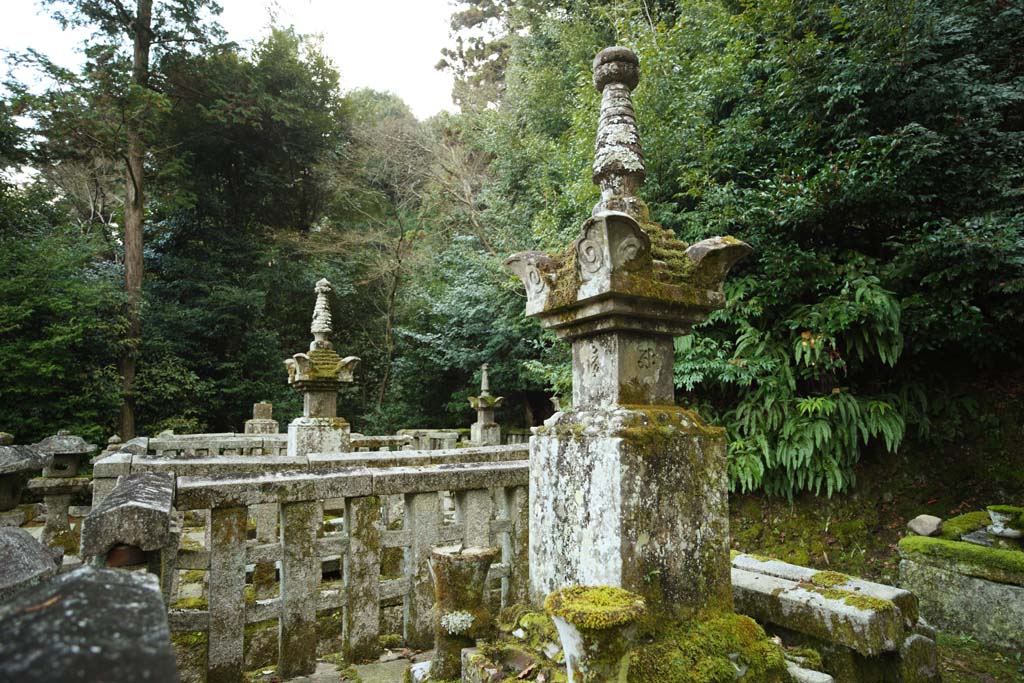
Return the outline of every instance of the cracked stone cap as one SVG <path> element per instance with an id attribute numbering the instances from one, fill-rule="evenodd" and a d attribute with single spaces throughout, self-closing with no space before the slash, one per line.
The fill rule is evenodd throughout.
<path id="1" fill-rule="evenodd" d="M 602 97 L 592 173 L 593 182 L 601 188 L 601 197 L 579 235 L 567 251 L 557 258 L 539 251 L 523 251 L 509 257 L 504 265 L 523 280 L 527 291 L 526 315 L 539 317 L 542 325 L 569 339 L 612 331 L 633 331 L 676 336 L 688 333 L 693 325 L 705 320 L 709 313 L 726 305 L 721 283 L 733 265 L 753 251 L 748 245 L 732 237 L 714 237 L 689 246 L 649 218 L 647 207 L 637 193 L 646 175 L 641 142 L 630 93 L 640 81 L 639 58 L 628 48 L 616 46 L 604 49 L 594 59 L 594 84 Z"/>
<path id="2" fill-rule="evenodd" d="M 359 357 L 351 356 L 343 358 L 334 350 L 329 338 L 333 330 L 333 325 L 328 297 L 332 290 L 331 285 L 327 279 L 321 279 L 315 284 L 316 301 L 310 330 L 314 337 L 308 352 L 295 354 L 292 358 L 284 360 L 288 373 L 288 382 L 301 391 L 336 391 L 342 383 L 349 383 L 353 381 L 353 374 L 360 361 Z"/>

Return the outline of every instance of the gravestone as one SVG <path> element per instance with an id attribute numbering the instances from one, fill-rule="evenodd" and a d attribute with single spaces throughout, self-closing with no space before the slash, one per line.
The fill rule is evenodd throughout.
<path id="1" fill-rule="evenodd" d="M 572 345 L 573 404 L 536 429 L 530 443 L 530 601 L 539 605 L 547 594 L 572 585 L 605 585 L 624 588 L 645 598 L 650 613 L 675 618 L 691 617 L 704 610 L 731 610 L 725 431 L 705 424 L 695 413 L 675 405 L 673 378 L 674 336 L 683 335 L 726 302 L 721 284 L 732 265 L 752 251 L 746 244 L 730 237 L 710 239 L 688 246 L 652 220 L 637 192 L 646 173 L 630 94 L 640 78 L 638 60 L 630 50 L 616 46 L 600 52 L 594 60 L 594 83 L 602 98 L 592 178 L 601 189 L 601 197 L 571 248 L 559 258 L 535 251 L 512 255 L 505 264 L 523 280 L 527 291 L 526 312 Z"/>
<path id="2" fill-rule="evenodd" d="M 279 433 L 279 423 L 273 419 L 272 414 L 273 407 L 271 403 L 267 402 L 260 402 L 253 405 L 253 418 L 245 422 L 244 429 L 244 433 L 249 434 L 275 434 Z"/>

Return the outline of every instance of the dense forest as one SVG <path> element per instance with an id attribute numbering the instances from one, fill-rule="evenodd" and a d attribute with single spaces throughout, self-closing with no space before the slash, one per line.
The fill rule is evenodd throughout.
<path id="1" fill-rule="evenodd" d="M 868 452 L 893 453 L 910 442 L 932 446 L 959 438 L 992 393 L 1020 394 L 1024 351 L 1024 8 L 1018 0 L 616 0 L 473 0 L 454 7 L 451 42 L 437 66 L 455 74 L 458 112 L 421 121 L 392 93 L 344 89 L 345 66 L 326 59 L 320 39 L 277 25 L 250 48 L 224 41 L 212 0 L 149 0 L 149 29 L 93 0 L 46 4 L 64 23 L 92 28 L 81 70 L 69 72 L 37 53 L 7 56 L 29 78 L 7 78 L 0 110 L 0 271 L 0 428 L 28 443 L 64 427 L 88 437 L 239 429 L 253 401 L 271 400 L 282 422 L 300 413 L 300 398 L 286 386 L 283 360 L 308 346 L 313 282 L 325 276 L 334 284 L 335 348 L 363 359 L 355 385 L 340 399 L 339 410 L 363 433 L 385 433 L 404 427 L 469 425 L 469 403 L 481 362 L 490 363 L 492 389 L 508 398 L 499 420 L 525 427 L 550 415 L 552 394 L 569 402 L 568 348 L 524 316 L 521 284 L 501 267 L 506 255 L 524 249 L 560 250 L 573 238 L 598 197 L 589 175 L 600 97 L 591 86 L 591 59 L 603 47 L 619 43 L 637 51 L 644 73 L 635 97 L 648 168 L 643 193 L 655 219 L 687 241 L 731 234 L 755 247 L 726 283 L 728 306 L 675 346 L 679 399 L 729 430 L 731 483 L 739 490 L 835 492 L 852 486 L 855 464 Z"/>

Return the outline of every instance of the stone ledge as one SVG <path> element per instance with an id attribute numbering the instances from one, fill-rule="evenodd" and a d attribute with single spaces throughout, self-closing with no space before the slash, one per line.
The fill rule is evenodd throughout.
<path id="1" fill-rule="evenodd" d="M 898 548 L 902 557 L 964 575 L 972 576 L 990 581 L 1017 586 L 1024 586 L 1024 552 L 985 547 L 971 543 L 921 536 L 909 536 L 900 540 Z"/>

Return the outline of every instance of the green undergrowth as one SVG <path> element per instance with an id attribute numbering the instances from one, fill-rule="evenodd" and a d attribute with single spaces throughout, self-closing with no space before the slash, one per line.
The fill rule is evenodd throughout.
<path id="1" fill-rule="evenodd" d="M 937 640 L 942 679 L 943 683 L 1018 683 L 1024 679 L 1024 655 L 1021 651 L 995 647 L 981 644 L 968 637 L 954 636 L 940 633 Z"/>

